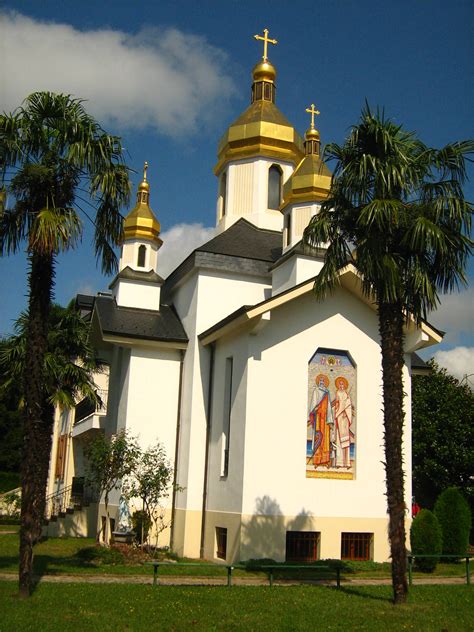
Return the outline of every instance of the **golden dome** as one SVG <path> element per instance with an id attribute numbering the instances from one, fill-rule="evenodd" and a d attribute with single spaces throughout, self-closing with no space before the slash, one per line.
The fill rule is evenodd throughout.
<path id="1" fill-rule="evenodd" d="M 330 171 L 318 154 L 310 153 L 303 158 L 293 173 L 284 185 L 283 190 L 283 201 L 282 208 L 291 203 L 296 203 L 317 202 L 325 200 L 328 196 L 331 184 L 332 175 Z"/>
<path id="2" fill-rule="evenodd" d="M 137 197 L 137 202 L 134 208 L 127 216 L 124 221 L 123 229 L 124 239 L 145 239 L 157 242 L 162 242 L 159 238 L 161 227 L 149 205 L 149 195 L 150 187 L 147 181 L 147 173 L 148 163 L 145 161 L 143 180 L 138 186 Z"/>
<path id="3" fill-rule="evenodd" d="M 277 40 L 268 39 L 268 29 L 263 29 L 264 36 L 254 35 L 255 39 L 263 42 L 264 46 L 262 59 L 257 63 L 253 69 L 252 101 L 250 106 L 231 124 L 221 139 L 218 148 L 218 161 L 213 172 L 218 175 L 228 161 L 258 156 L 262 156 L 292 163 L 296 165 L 304 155 L 304 149 L 303 140 L 291 124 L 275 105 L 276 85 L 275 87 L 276 69 L 267 58 L 267 48 L 269 43 L 273 45 L 277 44 Z"/>
<path id="4" fill-rule="evenodd" d="M 274 66 L 267 60 L 266 61 L 262 61 L 256 64 L 253 70 L 252 75 L 254 82 L 259 81 L 268 81 L 273 83 L 276 78 L 276 70 Z"/>
<path id="5" fill-rule="evenodd" d="M 319 131 L 315 128 L 310 128 L 306 131 L 305 136 L 305 140 L 318 140 L 320 139 L 320 135 Z"/>

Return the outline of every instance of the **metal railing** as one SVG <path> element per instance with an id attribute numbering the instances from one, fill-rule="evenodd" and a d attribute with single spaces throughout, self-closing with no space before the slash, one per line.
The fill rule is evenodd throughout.
<path id="1" fill-rule="evenodd" d="M 464 553 L 459 555 L 449 554 L 451 555 L 433 554 L 410 554 L 407 556 L 408 560 L 408 571 L 409 585 L 413 586 L 413 566 L 416 559 L 435 559 L 440 561 L 447 560 L 452 561 L 454 557 L 465 561 L 465 570 L 466 584 L 470 585 L 471 581 L 470 559 L 474 557 L 474 555 Z"/>
<path id="2" fill-rule="evenodd" d="M 73 483 L 47 496 L 45 504 L 45 518 L 49 520 L 54 516 L 65 515 L 68 511 L 72 512 L 76 508 L 82 508 L 83 505 L 97 500 L 97 495 L 91 487 L 85 485 L 83 479 L 73 479 Z"/>
<path id="3" fill-rule="evenodd" d="M 75 407 L 75 424 L 79 423 L 88 417 L 94 414 L 105 414 L 107 409 L 107 403 L 108 389 L 97 389 L 97 393 L 102 403 L 100 405 L 93 402 L 86 398 L 82 399 Z"/>

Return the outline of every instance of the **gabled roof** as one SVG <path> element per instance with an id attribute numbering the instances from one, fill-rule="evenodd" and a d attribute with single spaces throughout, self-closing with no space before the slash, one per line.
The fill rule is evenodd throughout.
<path id="1" fill-rule="evenodd" d="M 305 294 L 312 292 L 316 276 L 252 306 L 243 306 L 202 333 L 198 336 L 203 345 L 207 345 L 253 321 L 257 323 L 265 314 Z M 339 278 L 341 286 L 355 295 L 372 309 L 376 310 L 375 302 L 365 295 L 362 291 L 360 274 L 352 264 L 349 264 L 339 271 Z M 424 322 L 418 328 L 411 318 L 406 327 L 407 333 L 411 334 L 418 331 L 424 337 L 422 346 L 439 343 L 444 335 L 428 323 Z"/>
<path id="2" fill-rule="evenodd" d="M 162 304 L 159 311 L 148 310 L 118 306 L 112 297 L 99 296 L 95 297 L 95 307 L 94 314 L 98 321 L 102 338 L 106 341 L 112 341 L 112 338 L 128 338 L 132 339 L 171 343 L 187 343 L 188 338 L 179 318 L 172 307 Z"/>
<path id="3" fill-rule="evenodd" d="M 197 251 L 228 255 L 271 262 L 272 263 L 278 259 L 282 251 L 282 233 L 279 231 L 275 231 L 259 228 L 246 220 L 241 218 L 228 229 L 215 237 L 208 242 L 196 249 Z"/>

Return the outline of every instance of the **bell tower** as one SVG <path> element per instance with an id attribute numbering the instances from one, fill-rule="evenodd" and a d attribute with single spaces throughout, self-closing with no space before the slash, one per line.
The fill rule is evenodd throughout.
<path id="1" fill-rule="evenodd" d="M 218 161 L 214 171 L 218 179 L 217 224 L 217 232 L 224 231 L 242 217 L 260 228 L 275 230 L 282 230 L 283 224 L 280 208 L 282 200 L 283 186 L 304 154 L 303 141 L 292 125 L 275 105 L 276 95 L 276 69 L 268 58 L 268 45 L 277 45 L 277 39 L 270 39 L 268 29 L 264 29 L 263 35 L 254 35 L 255 40 L 263 43 L 263 54 L 261 59 L 255 66 L 252 73 L 251 104 L 230 126 L 220 141 L 218 148 Z"/>
<path id="2" fill-rule="evenodd" d="M 160 292 L 163 279 L 157 274 L 158 260 L 157 253 L 162 244 L 160 237 L 160 224 L 149 205 L 150 193 L 150 186 L 147 180 L 148 163 L 144 162 L 143 180 L 138 187 L 136 205 L 124 220 L 123 233 L 123 240 L 119 265 L 119 272 L 110 285 L 118 306 L 148 309 L 159 311 L 160 302 Z"/>

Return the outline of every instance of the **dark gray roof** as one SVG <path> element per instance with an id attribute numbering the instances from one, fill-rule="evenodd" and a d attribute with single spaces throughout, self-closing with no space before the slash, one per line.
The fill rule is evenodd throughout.
<path id="1" fill-rule="evenodd" d="M 150 310 L 124 307 L 118 307 L 113 297 L 96 296 L 95 301 L 95 309 L 103 333 L 126 337 L 149 340 L 172 342 L 187 342 L 188 338 L 179 318 L 172 307 L 162 304 L 158 312 Z"/>
<path id="2" fill-rule="evenodd" d="M 287 260 L 293 256 L 297 255 L 301 255 L 313 258 L 324 259 L 326 252 L 327 248 L 317 248 L 305 245 L 301 239 L 284 254 L 280 256 L 278 260 L 270 267 L 270 271 L 276 268 Z"/>
<path id="3" fill-rule="evenodd" d="M 127 265 L 124 269 L 119 272 L 110 284 L 109 288 L 113 287 L 113 286 L 119 278 L 137 281 L 145 283 L 149 283 L 162 284 L 165 280 L 160 276 L 153 270 L 145 271 L 139 271 L 135 270 L 128 266 Z"/>
<path id="4" fill-rule="evenodd" d="M 163 287 L 163 296 L 167 297 L 179 281 L 195 268 L 204 268 L 257 276 L 269 276 L 270 266 L 280 257 L 282 249 L 282 232 L 269 230 L 259 228 L 244 219 L 240 219 L 228 229 L 193 251 L 167 278 Z"/>
<path id="5" fill-rule="evenodd" d="M 411 368 L 413 373 L 424 375 L 429 374 L 433 371 L 432 370 L 431 366 L 424 361 L 417 353 L 411 353 Z"/>
<path id="6" fill-rule="evenodd" d="M 281 255 L 282 249 L 282 233 L 279 231 L 275 231 L 259 228 L 244 219 L 240 219 L 228 229 L 195 250 L 202 252 L 206 252 L 271 262 L 275 262 Z"/>

